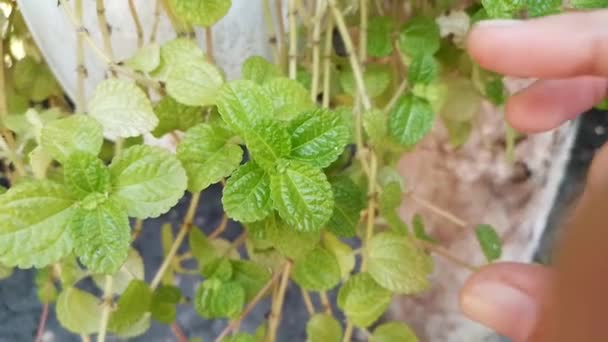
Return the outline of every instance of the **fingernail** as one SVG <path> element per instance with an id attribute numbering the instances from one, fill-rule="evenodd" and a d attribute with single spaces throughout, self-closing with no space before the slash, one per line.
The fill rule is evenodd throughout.
<path id="1" fill-rule="evenodd" d="M 470 318 L 504 335 L 512 338 L 516 336 L 521 340 L 525 340 L 532 330 L 536 321 L 538 306 L 536 301 L 526 293 L 517 288 L 511 286 L 507 284 L 498 282 L 481 282 L 470 287 L 461 297 L 461 307 L 465 314 Z"/>
<path id="2" fill-rule="evenodd" d="M 476 25 L 479 27 L 487 27 L 506 28 L 516 26 L 524 22 L 520 20 L 508 19 L 495 19 L 493 20 L 483 20 L 479 21 Z"/>

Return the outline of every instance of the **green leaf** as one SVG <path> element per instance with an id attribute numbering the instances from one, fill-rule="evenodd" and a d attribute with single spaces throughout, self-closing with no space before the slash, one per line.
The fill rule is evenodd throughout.
<path id="1" fill-rule="evenodd" d="M 277 215 L 273 214 L 263 221 L 249 225 L 249 229 L 255 231 L 257 230 L 283 255 L 296 260 L 304 256 L 309 251 L 313 249 L 318 243 L 320 239 L 320 231 L 299 231 L 290 226 L 280 219 Z"/>
<path id="2" fill-rule="evenodd" d="M 389 181 L 384 187 L 379 199 L 379 211 L 389 224 L 392 230 L 405 235 L 408 231 L 408 227 L 402 220 L 396 210 L 400 207 L 403 192 L 402 187 L 399 181 Z"/>
<path id="3" fill-rule="evenodd" d="M 45 151 L 58 161 L 63 161 L 67 159 L 71 153 L 78 151 L 96 155 L 100 152 L 103 142 L 103 130 L 100 124 L 94 119 L 88 116 L 82 115 L 74 115 L 67 118 L 50 122 L 43 127 L 41 133 L 41 144 Z"/>
<path id="4" fill-rule="evenodd" d="M 433 55 L 440 49 L 440 32 L 439 27 L 435 21 L 431 18 L 418 16 L 407 21 L 407 22 L 402 29 L 399 36 L 399 49 L 404 53 L 412 57 L 423 55 Z"/>
<path id="5" fill-rule="evenodd" d="M 266 170 L 271 171 L 275 169 L 277 163 L 280 159 L 289 155 L 292 147 L 290 136 L 288 131 L 282 124 L 277 121 L 265 119 L 254 122 L 251 127 L 245 133 L 244 139 L 252 159 L 261 167 Z"/>
<path id="6" fill-rule="evenodd" d="M 16 266 L 20 268 L 41 267 L 57 262 L 71 252 L 73 247 L 73 242 L 68 232 L 68 223 L 74 212 L 73 205 L 75 201 L 64 186 L 48 181 L 26 182 L 15 185 L 0 197 L 0 247 L 0 263 L 9 266 Z"/>
<path id="7" fill-rule="evenodd" d="M 562 9 L 562 0 L 527 0 L 527 13 L 529 17 L 537 17 L 560 13 Z"/>
<path id="8" fill-rule="evenodd" d="M 311 317 L 306 326 L 307 342 L 341 342 L 343 333 L 342 327 L 338 321 L 333 316 L 326 314 L 316 314 Z"/>
<path id="9" fill-rule="evenodd" d="M 425 241 L 432 243 L 437 243 L 437 240 L 430 236 L 428 234 L 426 231 L 424 222 L 422 216 L 419 214 L 415 214 L 413 220 L 412 224 L 413 226 L 414 235 L 417 239 Z"/>
<path id="10" fill-rule="evenodd" d="M 331 217 L 334 205 L 333 193 L 325 175 L 319 170 L 305 163 L 297 161 L 281 161 L 277 173 L 271 176 L 271 197 L 281 217 L 291 226 L 297 230 L 304 231 L 318 231 L 328 222 Z"/>
<path id="11" fill-rule="evenodd" d="M 160 64 L 161 60 L 160 53 L 160 47 L 158 44 L 152 43 L 141 48 L 136 52 L 134 56 L 125 61 L 125 65 L 135 70 L 147 73 L 152 71 L 156 69 Z"/>
<path id="12" fill-rule="evenodd" d="M 157 217 L 172 208 L 183 195 L 187 185 L 186 173 L 178 160 L 166 150 L 156 147 L 137 145 L 124 150 L 121 155 L 114 159 L 110 167 L 113 187 L 111 196 L 125 206 L 129 216 L 139 218 Z"/>
<path id="13" fill-rule="evenodd" d="M 197 59 L 204 56 L 203 52 L 194 40 L 185 38 L 177 38 L 166 43 L 162 46 L 160 51 L 161 63 L 159 67 L 151 73 L 156 78 L 162 81 L 166 82 L 169 76 L 173 71 L 176 66 L 189 63 L 190 59 Z"/>
<path id="14" fill-rule="evenodd" d="M 455 147 L 459 147 L 465 144 L 468 140 L 473 129 L 473 121 L 454 121 L 446 119 L 443 119 L 443 122 L 448 132 L 448 136 L 450 144 Z"/>
<path id="15" fill-rule="evenodd" d="M 334 206 L 332 215 L 327 225 L 328 230 L 339 236 L 346 237 L 353 237 L 356 233 L 356 229 L 360 220 L 360 214 L 365 206 L 365 195 L 358 185 L 353 182 L 348 176 L 341 176 L 331 180 L 332 191 L 334 195 Z"/>
<path id="16" fill-rule="evenodd" d="M 46 304 L 54 303 L 56 301 L 58 294 L 57 289 L 55 286 L 54 282 L 51 268 L 45 267 L 37 270 L 35 278 L 35 283 L 37 291 L 37 295 L 40 302 Z"/>
<path id="17" fill-rule="evenodd" d="M 608 7 L 608 0 L 572 0 L 570 3 L 573 8 L 582 9 L 587 9 L 604 8 Z"/>
<path id="18" fill-rule="evenodd" d="M 199 228 L 194 227 L 189 234 L 189 246 L 193 256 L 198 260 L 201 265 L 206 262 L 208 262 L 212 259 L 216 258 L 217 256 L 211 244 L 207 238 Z"/>
<path id="19" fill-rule="evenodd" d="M 387 65 L 379 64 L 367 64 L 364 75 L 364 82 L 367 93 L 372 99 L 381 95 L 389 88 L 392 81 L 392 70 Z M 354 97 L 358 92 L 355 78 L 351 68 L 339 74 L 340 76 L 340 84 L 346 93 Z"/>
<path id="20" fill-rule="evenodd" d="M 245 80 L 250 80 L 255 82 L 261 85 L 273 79 L 273 78 L 281 76 L 281 72 L 277 66 L 271 63 L 263 57 L 259 56 L 251 56 L 244 61 L 242 67 L 242 78 Z"/>
<path id="21" fill-rule="evenodd" d="M 370 241 L 366 247 L 365 252 L 368 257 L 368 267 L 369 273 L 378 284 L 394 292 L 408 295 L 419 293 L 427 289 L 430 285 L 428 278 L 433 269 L 433 265 L 431 257 L 420 249 L 406 236 L 390 232 L 384 232 L 375 235 Z"/>
<path id="22" fill-rule="evenodd" d="M 374 330 L 373 334 L 370 339 L 370 342 L 418 342 L 418 339 L 410 327 L 405 324 L 401 322 L 388 322 L 390 323 L 385 323 L 379 326 Z"/>
<path id="23" fill-rule="evenodd" d="M 411 64 L 408 69 L 408 82 L 412 85 L 419 83 L 428 84 L 435 80 L 438 76 L 440 67 L 435 58 L 430 55 L 424 54 L 426 55 L 419 55 L 414 58 Z"/>
<path id="24" fill-rule="evenodd" d="M 595 106 L 596 109 L 603 110 L 608 110 L 608 97 L 606 100 L 605 98 L 602 102 Z"/>
<path id="25" fill-rule="evenodd" d="M 130 242 L 130 227 L 127 215 L 124 210 L 113 199 L 108 199 L 104 202 L 100 203 L 94 208 L 79 208 L 71 219 L 70 226 L 70 233 L 75 245 L 75 250 L 82 264 L 94 273 L 115 274 L 127 259 Z"/>
<path id="26" fill-rule="evenodd" d="M 336 258 L 331 252 L 322 247 L 317 247 L 295 262 L 292 276 L 294 281 L 301 287 L 308 290 L 321 291 L 326 291 L 331 289 L 337 285 L 341 279 L 341 272 L 340 267 Z"/>
<path id="27" fill-rule="evenodd" d="M 252 222 L 261 220 L 268 216 L 272 211 L 272 205 L 270 197 L 270 178 L 267 173 L 253 162 L 248 162 L 237 170 L 227 181 L 223 191 L 222 203 L 227 215 L 234 220 L 241 222 Z"/>
<path id="28" fill-rule="evenodd" d="M 218 68 L 203 57 L 193 57 L 184 62 L 173 66 L 171 72 L 167 74 L 166 83 L 166 89 L 168 94 L 180 103 L 191 106 L 208 106 L 214 104 L 216 96 L 224 81 L 223 76 Z"/>
<path id="29" fill-rule="evenodd" d="M 216 23 L 227 14 L 232 4 L 232 0 L 171 0 L 171 5 L 177 16 L 192 24 L 205 27 L 209 27 Z"/>
<path id="30" fill-rule="evenodd" d="M 111 314 L 108 326 L 108 330 L 116 332 L 124 331 L 141 320 L 149 312 L 152 299 L 152 292 L 147 283 L 142 280 L 132 280 L 129 284 L 125 291 L 120 297 L 117 303 L 117 308 Z"/>
<path id="31" fill-rule="evenodd" d="M 388 120 L 387 116 L 384 111 L 374 108 L 373 110 L 367 111 L 363 113 L 363 126 L 367 135 L 374 146 L 381 147 L 385 143 L 388 132 Z"/>
<path id="32" fill-rule="evenodd" d="M 88 195 L 92 193 L 97 193 L 106 194 L 110 189 L 110 174 L 108 170 L 101 160 L 93 155 L 81 152 L 76 152 L 71 155 L 64 164 L 64 180 L 66 185 L 73 195 L 80 199 L 84 199 Z"/>
<path id="33" fill-rule="evenodd" d="M 13 69 L 13 81 L 16 90 L 24 95 L 28 95 L 29 99 L 35 102 L 40 102 L 55 94 L 60 94 L 59 87 L 55 78 L 47 66 L 43 63 L 38 63 L 32 56 L 27 56 L 19 61 L 18 60 Z"/>
<path id="34" fill-rule="evenodd" d="M 131 248 L 128 253 L 127 259 L 118 272 L 112 275 L 113 281 L 112 289 L 115 294 L 122 294 L 133 280 L 144 280 L 144 265 L 142 257 L 137 250 Z M 97 286 L 102 290 L 105 285 L 106 275 L 93 275 L 93 279 Z"/>
<path id="35" fill-rule="evenodd" d="M 500 258 L 502 253 L 502 243 L 500 238 L 498 234 L 494 228 L 490 225 L 486 224 L 477 225 L 475 229 L 476 237 L 485 256 L 488 262 L 494 261 Z"/>
<path id="36" fill-rule="evenodd" d="M 9 278 L 13 273 L 13 268 L 5 266 L 1 264 L 0 265 L 0 280 L 3 280 Z"/>
<path id="37" fill-rule="evenodd" d="M 511 18 L 518 12 L 524 9 L 528 0 L 482 0 L 481 2 L 490 18 Z"/>
<path id="38" fill-rule="evenodd" d="M 355 256 L 351 247 L 347 244 L 341 241 L 331 233 L 323 233 L 323 246 L 334 255 L 337 261 L 339 266 L 342 280 L 350 275 L 355 266 Z"/>
<path id="39" fill-rule="evenodd" d="M 232 81 L 225 84 L 220 90 L 216 99 L 218 110 L 223 120 L 233 129 L 238 132 L 250 130 L 253 123 L 263 118 L 273 118 L 273 106 L 272 101 L 262 87 L 251 81 L 242 80 L 240 81 Z"/>
<path id="40" fill-rule="evenodd" d="M 265 285 L 270 279 L 270 274 L 267 269 L 251 261 L 241 260 L 231 260 L 233 273 L 231 280 L 241 285 L 245 292 L 245 302 L 250 302 Z"/>
<path id="41" fill-rule="evenodd" d="M 391 55 L 393 51 L 393 41 L 391 37 L 395 24 L 392 16 L 373 16 L 369 21 L 367 33 L 368 33 L 367 46 L 367 51 L 370 56 L 375 57 L 385 57 Z"/>
<path id="42" fill-rule="evenodd" d="M 225 258 L 215 258 L 203 264 L 201 272 L 204 278 L 214 278 L 224 282 L 230 280 L 232 276 L 233 272 L 232 266 L 229 260 Z"/>
<path id="43" fill-rule="evenodd" d="M 383 314 L 390 304 L 392 297 L 392 293 L 388 290 L 378 285 L 368 273 L 364 272 L 352 276 L 343 284 L 339 291 L 337 302 L 338 306 L 355 326 L 365 328 L 371 325 Z"/>
<path id="44" fill-rule="evenodd" d="M 162 256 L 167 257 L 170 251 L 174 241 L 173 231 L 173 227 L 170 223 L 166 223 L 161 226 L 161 240 Z M 167 271 L 163 275 L 161 283 L 164 285 L 173 284 L 174 280 L 173 265 L 169 264 Z"/>
<path id="45" fill-rule="evenodd" d="M 154 293 L 151 302 L 150 310 L 153 318 L 161 323 L 169 325 L 175 321 L 177 312 L 176 311 L 176 306 L 180 301 L 182 297 L 180 290 L 174 286 L 167 286 L 161 285 Z"/>
<path id="46" fill-rule="evenodd" d="M 140 320 L 129 326 L 121 330 L 113 332 L 118 338 L 126 339 L 133 338 L 142 335 L 147 332 L 150 328 L 151 324 L 151 313 L 145 313 Z"/>
<path id="47" fill-rule="evenodd" d="M 290 158 L 306 162 L 320 168 L 324 168 L 328 166 L 340 156 L 348 142 L 350 136 L 348 128 L 340 115 L 336 112 L 325 109 L 318 109 L 316 110 L 306 111 L 293 120 L 290 124 L 289 129 L 292 144 Z"/>
<path id="48" fill-rule="evenodd" d="M 191 128 L 177 148 L 177 156 L 186 170 L 188 177 L 188 190 L 195 193 L 200 191 L 230 175 L 239 165 L 243 157 L 243 152 L 242 148 L 229 140 L 234 136 L 230 132 L 221 126 L 203 123 Z"/>
<path id="49" fill-rule="evenodd" d="M 310 92 L 298 82 L 284 77 L 277 77 L 265 82 L 262 86 L 268 95 L 272 99 L 275 118 L 281 120 L 291 120 L 300 113 L 314 107 L 314 105 L 311 101 L 310 96 Z"/>
<path id="50" fill-rule="evenodd" d="M 399 143 L 407 147 L 413 146 L 420 142 L 432 128 L 435 116 L 430 104 L 426 100 L 410 95 L 405 95 L 399 99 L 389 116 L 389 131 L 391 135 Z"/>
<path id="51" fill-rule="evenodd" d="M 199 315 L 207 319 L 224 318 L 236 318 L 241 311 L 245 302 L 245 292 L 242 286 L 235 282 L 228 282 L 224 283 L 217 279 L 210 279 L 203 282 L 197 291 L 194 301 L 195 308 Z"/>
<path id="52" fill-rule="evenodd" d="M 185 132 L 192 127 L 203 121 L 203 113 L 201 108 L 183 105 L 169 96 L 165 96 L 161 101 L 156 104 L 154 108 L 155 113 L 159 120 L 159 123 L 152 133 L 156 137 L 161 137 L 166 134 L 177 130 Z"/>
<path id="53" fill-rule="evenodd" d="M 441 111 L 441 117 L 453 121 L 458 121 L 460 122 L 473 120 L 480 110 L 482 103 L 482 98 L 471 80 L 464 78 L 452 78 L 447 83 L 447 93 Z"/>
<path id="54" fill-rule="evenodd" d="M 98 298 L 82 290 L 72 287 L 68 287 L 61 292 L 57 300 L 56 311 L 58 320 L 63 327 L 74 334 L 78 334 L 89 335 L 98 332 L 99 328 L 99 321 L 102 314 L 102 307 Z"/>
<path id="55" fill-rule="evenodd" d="M 72 254 L 60 261 L 62 262 L 58 265 L 62 268 L 61 269 L 60 279 L 62 287 L 68 287 L 72 286 L 79 281 L 89 275 L 88 273 L 80 267 L 80 266 L 75 255 Z"/>
<path id="56" fill-rule="evenodd" d="M 108 79 L 103 81 L 98 85 L 92 98 L 89 103 L 89 111 L 90 115 L 101 123 L 105 136 L 111 139 L 133 137 L 148 133 L 154 129 L 158 123 L 158 119 L 155 115 L 151 104 L 145 93 L 134 83 L 130 81 L 115 79 Z"/>

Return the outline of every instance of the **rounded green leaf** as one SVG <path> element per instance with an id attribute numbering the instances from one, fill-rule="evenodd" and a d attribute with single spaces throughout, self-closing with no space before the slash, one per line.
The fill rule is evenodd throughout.
<path id="1" fill-rule="evenodd" d="M 180 301 L 182 297 L 180 289 L 174 286 L 169 286 L 161 285 L 153 294 L 150 310 L 151 312 L 152 318 L 164 324 L 172 324 L 176 318 L 176 306 Z"/>
<path id="2" fill-rule="evenodd" d="M 226 183 L 223 192 L 222 202 L 224 209 L 229 217 L 237 221 L 244 222 L 252 222 L 260 220 L 268 216 L 272 210 L 272 205 L 270 197 L 270 178 L 266 171 L 262 169 L 253 162 L 248 162 L 233 173 Z"/>
<path id="3" fill-rule="evenodd" d="M 260 119 L 273 117 L 273 106 L 272 101 L 263 88 L 252 81 L 243 80 L 227 82 L 220 90 L 216 99 L 218 110 L 223 120 L 233 129 L 238 132 L 247 131 L 253 123 Z"/>
<path id="4" fill-rule="evenodd" d="M 210 27 L 226 15 L 232 4 L 232 0 L 171 0 L 171 5 L 177 16 L 192 24 L 205 27 Z"/>
<path id="5" fill-rule="evenodd" d="M 337 304 L 349 320 L 356 326 L 366 328 L 375 322 L 383 314 L 390 304 L 392 297 L 391 292 L 377 284 L 371 276 L 367 273 L 360 273 L 350 277 L 342 286 L 338 294 Z"/>
<path id="6" fill-rule="evenodd" d="M 142 257 L 137 250 L 131 248 L 128 253 L 127 259 L 118 272 L 112 275 L 113 281 L 112 289 L 115 294 L 122 294 L 133 280 L 144 280 L 144 265 Z M 105 285 L 106 276 L 97 274 L 92 276 L 96 285 L 102 290 Z"/>
<path id="7" fill-rule="evenodd" d="M 438 77 L 439 71 L 439 65 L 433 56 L 425 55 L 416 56 L 413 60 L 411 64 L 408 69 L 408 82 L 412 85 L 420 83 L 425 84 L 431 83 L 433 81 Z"/>
<path id="8" fill-rule="evenodd" d="M 5 266 L 1 264 L 0 265 L 0 280 L 3 280 L 9 278 L 13 273 L 13 268 Z"/>
<path id="9" fill-rule="evenodd" d="M 358 185 L 352 181 L 348 176 L 342 176 L 331 180 L 331 184 L 334 197 L 334 206 L 332 215 L 327 225 L 328 230 L 339 236 L 346 237 L 353 237 L 356 233 L 356 229 L 360 221 L 360 215 L 365 206 L 365 195 Z"/>
<path id="10" fill-rule="evenodd" d="M 217 93 L 224 82 L 223 77 L 218 68 L 203 57 L 193 57 L 184 62 L 177 65 L 173 66 L 171 72 L 167 74 L 166 85 L 166 89 L 168 94 L 180 103 L 191 106 L 208 106 L 214 104 Z"/>
<path id="11" fill-rule="evenodd" d="M 501 240 L 498 234 L 494 228 L 490 225 L 486 224 L 477 225 L 475 229 L 476 237 L 487 260 L 491 262 L 499 259 L 502 253 L 502 245 Z"/>
<path id="12" fill-rule="evenodd" d="M 98 298 L 82 290 L 72 287 L 68 287 L 61 292 L 57 300 L 56 311 L 58 321 L 64 328 L 73 333 L 88 335 L 98 332 L 99 328 L 99 322 L 101 315 L 102 307 Z"/>
<path id="13" fill-rule="evenodd" d="M 316 314 L 311 317 L 306 326 L 307 342 L 338 342 L 342 341 L 342 333 L 343 335 L 342 327 L 338 321 L 332 316 L 327 314 Z"/>
<path id="14" fill-rule="evenodd" d="M 280 123 L 276 121 L 268 119 L 262 119 L 257 121 L 250 127 L 246 130 L 244 138 L 251 157 L 259 166 L 266 170 L 270 171 L 274 170 L 278 161 L 289 154 L 291 150 L 291 141 L 290 136 L 286 128 Z"/>
<path id="15" fill-rule="evenodd" d="M 132 137 L 141 135 L 152 131 L 159 122 L 153 111 L 151 103 L 145 93 L 134 83 L 130 81 L 115 79 L 109 79 L 103 81 L 98 85 L 92 98 L 89 103 L 89 109 L 90 115 L 101 123 L 105 136 L 111 139 Z"/>
<path id="16" fill-rule="evenodd" d="M 126 65 L 135 70 L 143 72 L 150 72 L 154 70 L 159 66 L 161 61 L 160 54 L 160 47 L 158 44 L 152 43 L 141 48 L 136 52 L 134 56 L 125 61 L 125 65 Z"/>
<path id="17" fill-rule="evenodd" d="M 64 181 L 71 193 L 78 198 L 81 199 L 92 193 L 97 193 L 106 194 L 110 189 L 111 184 L 109 171 L 102 161 L 97 157 L 87 153 L 79 152 L 71 154 L 64 164 Z"/>
<path id="18" fill-rule="evenodd" d="M 368 26 L 367 52 L 370 56 L 377 57 L 384 57 L 392 54 L 393 48 L 393 40 L 391 36 L 394 28 L 394 21 L 392 16 L 375 16 L 370 19 Z"/>
<path id="19" fill-rule="evenodd" d="M 70 221 L 70 234 L 74 241 L 75 251 L 81 262 L 85 266 L 93 273 L 113 274 L 118 271 L 127 259 L 131 238 L 129 221 L 126 212 L 113 199 L 108 199 L 104 202 L 100 203 L 94 208 L 79 208 Z"/>
<path id="20" fill-rule="evenodd" d="M 199 107 L 187 106 L 178 102 L 169 96 L 167 96 L 155 105 L 154 109 L 155 113 L 159 120 L 159 123 L 152 133 L 155 137 L 161 137 L 166 134 L 176 130 L 185 132 L 192 127 L 203 121 L 203 110 Z"/>
<path id="21" fill-rule="evenodd" d="M 132 280 L 129 284 L 124 292 L 120 297 L 117 303 L 117 307 L 111 314 L 108 326 L 108 330 L 115 332 L 125 331 L 143 319 L 149 311 L 152 299 L 152 291 L 146 282 L 142 280 Z"/>
<path id="22" fill-rule="evenodd" d="M 168 75 L 170 75 L 175 67 L 182 64 L 187 64 L 190 59 L 196 59 L 204 56 L 203 52 L 194 40 L 185 38 L 178 38 L 167 42 L 161 47 L 160 52 L 161 62 L 159 67 L 151 73 L 155 78 L 166 82 Z"/>
<path id="23" fill-rule="evenodd" d="M 232 276 L 232 281 L 236 282 L 242 286 L 245 292 L 245 301 L 250 302 L 266 284 L 270 279 L 270 274 L 268 270 L 254 262 L 243 260 L 231 260 L 233 273 Z"/>
<path id="24" fill-rule="evenodd" d="M 372 144 L 378 147 L 382 147 L 382 143 L 386 141 L 386 138 L 388 134 L 387 116 L 385 112 L 381 110 L 377 109 L 373 109 L 363 113 L 363 125 L 364 129 Z"/>
<path id="25" fill-rule="evenodd" d="M 303 111 L 312 109 L 314 106 L 310 99 L 310 92 L 297 81 L 283 77 L 277 77 L 265 82 L 262 86 L 272 100 L 273 104 L 275 118 L 282 120 L 289 120 L 293 118 Z"/>
<path id="26" fill-rule="evenodd" d="M 304 161 L 317 167 L 324 168 L 328 166 L 340 156 L 348 142 L 350 136 L 348 128 L 344 122 L 343 118 L 336 112 L 325 109 L 318 109 L 305 112 L 300 115 L 291 122 L 289 128 L 292 144 L 290 158 Z"/>
<path id="27" fill-rule="evenodd" d="M 235 334 L 227 337 L 221 340 L 221 342 L 254 342 L 259 341 L 261 340 L 256 340 L 252 335 L 244 333 L 237 333 Z"/>
<path id="28" fill-rule="evenodd" d="M 292 259 L 296 260 L 303 257 L 306 253 L 315 248 L 320 240 L 320 231 L 298 231 L 288 225 L 274 213 L 264 220 L 248 225 L 248 230 L 253 234 L 259 234 L 265 239 L 270 242 L 272 246 L 276 249 L 283 255 Z"/>
<path id="29" fill-rule="evenodd" d="M 370 342 L 418 342 L 418 339 L 410 327 L 405 324 L 401 322 L 388 322 L 390 323 L 385 323 L 379 326 L 374 330 L 373 334 L 370 339 Z"/>
<path id="30" fill-rule="evenodd" d="M 397 210 L 401 204 L 403 195 L 403 191 L 400 179 L 398 180 L 389 180 L 384 186 L 380 195 L 378 208 L 382 216 L 387 222 L 393 231 L 403 234 L 407 234 L 409 228 L 403 221 L 397 212 Z"/>
<path id="31" fill-rule="evenodd" d="M 341 270 L 335 255 L 322 247 L 317 247 L 295 262 L 292 276 L 294 281 L 301 287 L 308 290 L 321 291 L 326 291 L 331 289 L 337 285 L 341 279 Z"/>
<path id="32" fill-rule="evenodd" d="M 235 282 L 228 282 L 224 283 L 217 279 L 210 279 L 203 282 L 196 292 L 194 303 L 195 308 L 199 315 L 207 319 L 222 318 L 236 318 L 241 311 L 245 302 L 245 292 L 242 286 Z"/>
<path id="33" fill-rule="evenodd" d="M 415 245 L 408 236 L 390 232 L 384 232 L 376 235 L 372 238 L 366 247 L 365 252 L 368 258 L 368 269 L 369 273 L 378 284 L 394 292 L 408 295 L 419 293 L 429 288 L 429 277 L 433 268 L 433 263 L 431 257 Z"/>
<path id="34" fill-rule="evenodd" d="M 47 66 L 42 61 L 41 63 L 37 62 L 35 58 L 31 56 L 27 56 L 19 60 L 18 60 L 12 69 L 12 81 L 13 79 L 15 89 L 20 93 L 29 97 L 29 99 L 35 102 L 39 102 L 43 101 L 53 94 L 61 94 L 56 80 Z"/>
<path id="35" fill-rule="evenodd" d="M 243 149 L 229 140 L 234 136 L 229 131 L 218 125 L 211 125 L 204 123 L 191 128 L 177 148 L 177 156 L 186 170 L 188 177 L 188 189 L 192 192 L 198 192 L 228 176 L 238 167 L 243 157 Z"/>
<path id="36" fill-rule="evenodd" d="M 410 95 L 407 95 L 400 98 L 389 115 L 389 131 L 391 135 L 399 143 L 407 147 L 413 146 L 420 142 L 433 127 L 434 119 L 434 113 L 432 107 L 426 100 Z"/>
<path id="37" fill-rule="evenodd" d="M 593 9 L 604 8 L 608 7 L 608 0 L 572 0 L 570 3 L 573 8 L 584 9 Z"/>
<path id="38" fill-rule="evenodd" d="M 329 220 L 332 214 L 334 203 L 333 193 L 325 175 L 321 170 L 302 162 L 285 160 L 280 163 L 276 174 L 271 176 L 271 197 L 281 217 L 286 222 L 296 230 L 305 231 L 319 231 Z"/>
<path id="39" fill-rule="evenodd" d="M 182 197 L 187 186 L 187 180 L 186 173 L 178 160 L 169 152 L 161 148 L 141 145 L 136 145 L 123 151 L 121 155 L 113 160 L 110 169 L 113 187 L 111 196 L 119 201 L 127 210 L 128 216 L 142 218 L 156 217 L 166 212 L 176 204 L 178 200 Z"/>
<path id="40" fill-rule="evenodd" d="M 341 241 L 336 237 L 332 234 L 327 232 L 323 234 L 323 246 L 334 255 L 337 261 L 340 268 L 341 278 L 345 278 L 349 276 L 355 266 L 355 256 L 351 247 L 347 244 Z"/>
<path id="41" fill-rule="evenodd" d="M 203 277 L 208 279 L 213 278 L 223 281 L 228 281 L 232 276 L 233 271 L 231 262 L 226 258 L 218 257 L 204 263 L 201 269 L 201 273 Z"/>
<path id="42" fill-rule="evenodd" d="M 399 49 L 403 52 L 412 57 L 422 55 L 433 55 L 440 49 L 440 32 L 439 27 L 435 21 L 431 18 L 418 16 L 408 20 L 402 29 L 399 36 Z"/>
<path id="43" fill-rule="evenodd" d="M 50 122 L 43 127 L 41 133 L 41 144 L 45 151 L 58 161 L 63 161 L 67 159 L 69 155 L 76 151 L 85 152 L 96 156 L 100 152 L 103 142 L 103 128 L 96 120 L 88 116 L 82 115 L 74 115 L 66 118 Z"/>
<path id="44" fill-rule="evenodd" d="M 270 80 L 281 75 L 279 68 L 273 64 L 263 57 L 259 56 L 251 56 L 244 61 L 242 67 L 242 78 L 245 80 L 250 80 L 255 82 L 261 85 Z"/>
<path id="45" fill-rule="evenodd" d="M 447 92 L 441 108 L 441 117 L 450 121 L 464 122 L 473 120 L 480 110 L 482 105 L 483 98 L 475 88 L 474 84 L 469 79 L 461 78 L 452 78 L 447 81 Z"/>
<path id="46" fill-rule="evenodd" d="M 392 81 L 392 69 L 385 65 L 379 64 L 368 64 L 364 74 L 364 81 L 366 90 L 369 96 L 373 98 L 380 96 L 388 89 Z M 340 84 L 346 93 L 354 97 L 358 92 L 354 75 L 354 74 L 350 68 L 340 74 Z"/>
<path id="47" fill-rule="evenodd" d="M 66 256 L 72 251 L 73 243 L 69 233 L 68 224 L 74 213 L 73 205 L 75 200 L 64 186 L 48 181 L 26 182 L 15 185 L 4 194 L 0 196 L 0 240 L 0 263 L 9 266 L 16 266 L 22 268 L 28 268 L 33 267 L 40 268 L 56 262 Z"/>

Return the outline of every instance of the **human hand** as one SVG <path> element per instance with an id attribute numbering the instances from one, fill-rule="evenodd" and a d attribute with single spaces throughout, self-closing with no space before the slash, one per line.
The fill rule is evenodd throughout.
<path id="1" fill-rule="evenodd" d="M 583 342 L 608 341 L 608 318 L 604 315 L 608 308 L 608 162 L 608 147 L 604 146 L 593 161 L 583 196 L 569 219 L 551 269 L 536 265 L 501 263 L 488 266 L 469 278 L 461 293 L 461 307 L 468 316 L 517 342 L 530 341 Z M 505 108 L 507 119 L 516 130 L 532 133 L 550 130 L 582 113 L 608 96 L 608 11 L 571 13 L 527 21 L 489 21 L 478 24 L 470 33 L 468 47 L 470 54 L 482 67 L 507 75 L 539 79 L 533 85 L 510 98 Z"/>

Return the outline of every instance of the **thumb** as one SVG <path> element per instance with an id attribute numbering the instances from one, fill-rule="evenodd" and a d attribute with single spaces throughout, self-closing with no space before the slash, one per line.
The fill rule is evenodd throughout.
<path id="1" fill-rule="evenodd" d="M 540 321 L 550 282 L 551 272 L 547 268 L 537 265 L 529 265 L 513 263 L 499 263 L 487 266 L 483 268 L 468 279 L 460 293 L 460 304 L 464 313 L 470 318 L 517 342 L 528 341 L 536 330 Z M 539 337 L 535 336 L 537 342 Z"/>

